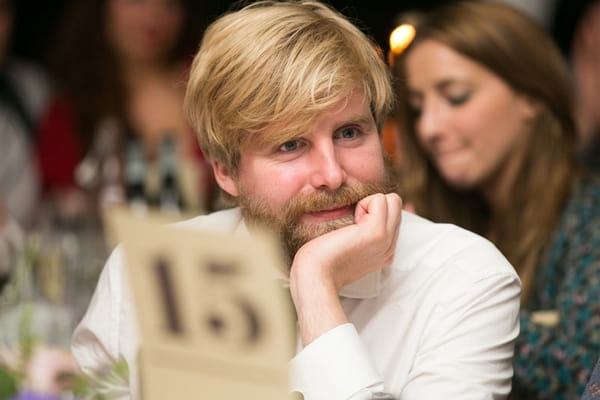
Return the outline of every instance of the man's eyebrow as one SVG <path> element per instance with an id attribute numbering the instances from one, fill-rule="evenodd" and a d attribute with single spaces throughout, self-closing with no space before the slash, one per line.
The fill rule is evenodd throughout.
<path id="1" fill-rule="evenodd" d="M 363 114 L 365 115 L 359 115 L 351 117 L 335 125 L 335 130 L 337 130 L 343 127 L 350 125 L 367 125 L 374 124 L 374 119 L 372 115 L 368 114 Z"/>

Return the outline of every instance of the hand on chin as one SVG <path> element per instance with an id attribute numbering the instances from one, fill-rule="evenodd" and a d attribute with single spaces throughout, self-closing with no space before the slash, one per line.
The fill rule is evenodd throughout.
<path id="1" fill-rule="evenodd" d="M 390 265 L 393 259 L 401 219 L 402 201 L 396 193 L 368 195 L 358 203 L 354 212 L 355 223 L 334 230 L 314 238 L 303 245 L 297 252 L 292 263 L 291 278 L 292 282 L 296 280 L 302 282 L 318 281 L 332 285 L 338 291 L 343 287 L 365 276 L 370 273 Z"/>

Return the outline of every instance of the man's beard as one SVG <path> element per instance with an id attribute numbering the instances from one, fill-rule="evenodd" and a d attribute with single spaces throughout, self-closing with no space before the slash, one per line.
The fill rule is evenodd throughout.
<path id="1" fill-rule="evenodd" d="M 393 171 L 388 167 L 383 181 L 376 183 L 361 183 L 350 185 L 344 185 L 334 191 L 328 190 L 320 190 L 308 195 L 297 195 L 277 210 L 272 210 L 265 202 L 258 199 L 251 198 L 242 187 L 239 200 L 242 216 L 250 229 L 257 227 L 268 229 L 277 234 L 281 241 L 290 264 L 298 250 L 307 242 L 321 235 L 354 223 L 354 212 L 348 216 L 323 222 L 307 223 L 300 223 L 303 214 L 351 206 L 353 210 L 358 202 L 367 196 L 379 193 L 386 193 L 397 192 L 397 186 Z"/>

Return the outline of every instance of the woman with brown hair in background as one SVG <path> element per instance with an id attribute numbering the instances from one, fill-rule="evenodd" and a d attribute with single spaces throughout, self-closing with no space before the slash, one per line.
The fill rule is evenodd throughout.
<path id="1" fill-rule="evenodd" d="M 182 196 L 193 211 L 209 207 L 212 176 L 182 111 L 182 104 L 190 58 L 199 42 L 201 26 L 189 0 L 86 0 L 73 2 L 51 58 L 50 66 L 60 91 L 44 120 L 38 136 L 38 156 L 45 189 L 68 204 L 72 204 L 73 193 L 78 193 L 82 187 L 97 192 L 102 190 L 102 180 L 108 180 L 115 190 L 99 194 L 108 198 L 99 201 L 119 201 L 119 184 L 131 176 L 130 159 L 141 164 L 132 166 L 141 189 L 145 192 L 148 186 L 156 192 L 156 183 L 147 185 L 146 174 L 148 167 L 156 163 L 165 144 L 175 148 L 175 158 L 184 188 Z M 126 165 L 123 172 L 108 161 L 114 155 Z"/>
<path id="2" fill-rule="evenodd" d="M 520 336 L 516 342 L 514 392 L 528 398 L 573 399 L 580 397 L 600 349 L 600 228 L 600 179 L 579 169 L 575 156 L 576 131 L 569 77 L 564 61 L 552 40 L 533 20 L 508 6 L 494 2 L 464 1 L 447 5 L 427 16 L 420 24 L 414 41 L 402 57 L 400 97 L 402 112 L 406 113 L 405 162 L 402 172 L 402 198 L 414 205 L 417 213 L 438 222 L 451 222 L 486 236 L 505 254 L 520 275 L 523 287 Z"/>

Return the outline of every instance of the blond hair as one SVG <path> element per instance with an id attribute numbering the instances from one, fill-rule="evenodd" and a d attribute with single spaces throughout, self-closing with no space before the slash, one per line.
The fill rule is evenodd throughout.
<path id="1" fill-rule="evenodd" d="M 484 1 L 462 1 L 445 6 L 426 18 L 419 26 L 415 39 L 403 57 L 422 41 L 430 39 L 440 42 L 490 70 L 514 90 L 540 103 L 542 109 L 532 127 L 532 136 L 527 145 L 525 159 L 511 190 L 512 204 L 501 217 L 493 220 L 489 206 L 479 192 L 457 190 L 446 183 L 418 143 L 414 123 L 415 119 L 405 98 L 407 87 L 401 87 L 401 109 L 405 119 L 407 165 L 402 175 L 401 190 L 406 201 L 413 202 L 418 213 L 436 221 L 451 222 L 480 233 L 492 239 L 515 267 L 521 278 L 523 286 L 522 302 L 526 303 L 529 297 L 536 268 L 544 256 L 566 202 L 576 170 L 574 155 L 575 128 L 570 81 L 565 63 L 558 49 L 546 32 L 533 20 L 508 5 Z"/>
<path id="2" fill-rule="evenodd" d="M 346 18 L 327 6 L 315 1 L 261 1 L 223 16 L 210 25 L 203 38 L 199 51 L 194 60 L 186 93 L 184 107 L 190 122 L 198 134 L 200 145 L 210 160 L 217 161 L 236 172 L 240 153 L 248 142 L 262 141 L 266 143 L 284 141 L 301 134 L 318 115 L 347 98 L 355 90 L 360 90 L 365 95 L 377 124 L 381 128 L 392 107 L 393 99 L 389 71 L 373 42 Z"/>

